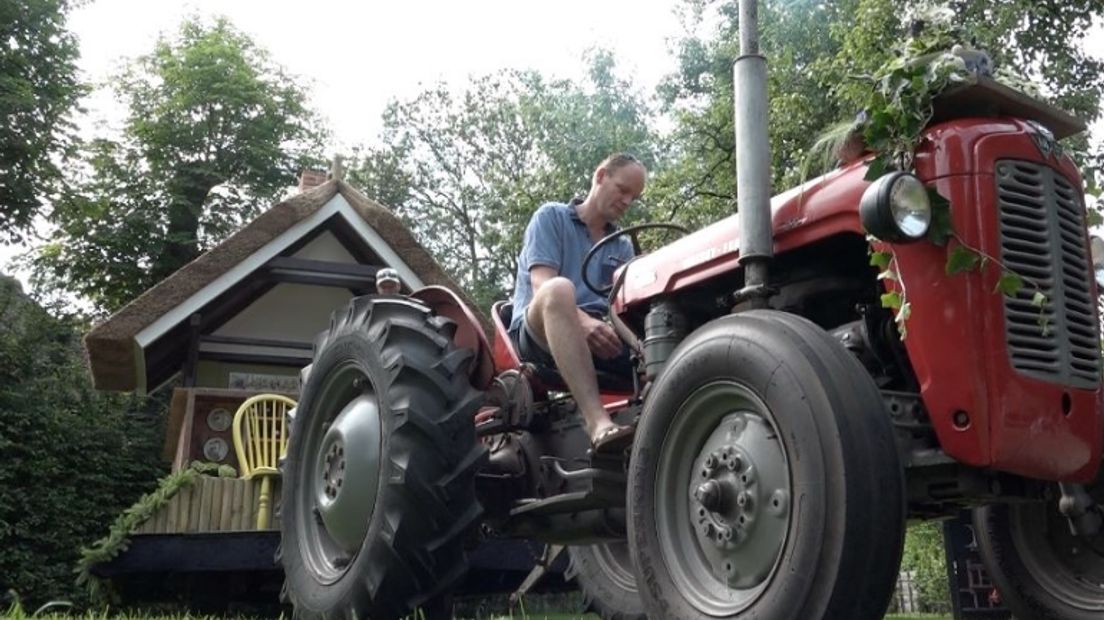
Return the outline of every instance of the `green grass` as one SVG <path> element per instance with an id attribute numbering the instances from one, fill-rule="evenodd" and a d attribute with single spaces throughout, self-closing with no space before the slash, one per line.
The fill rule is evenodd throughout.
<path id="1" fill-rule="evenodd" d="M 164 615 L 154 615 L 130 613 L 116 613 L 110 610 L 69 615 L 65 613 L 66 604 L 52 604 L 34 611 L 24 610 L 18 603 L 8 608 L 5 612 L 0 611 L 0 618 L 14 620 L 233 620 L 250 620 L 242 616 L 217 616 L 186 614 Z M 530 614 L 520 610 L 513 613 L 492 616 L 489 620 L 599 620 L 594 614 L 578 614 L 536 611 Z M 889 614 L 883 620 L 951 620 L 951 616 L 934 614 Z M 420 618 L 415 614 L 414 620 Z"/>
<path id="2" fill-rule="evenodd" d="M 111 611 L 79 614 L 79 616 L 65 616 L 65 614 L 45 613 L 36 614 L 18 609 L 10 609 L 5 613 L 0 614 L 0 618 L 15 620 L 29 620 L 33 618 L 37 620 L 226 620 L 233 617 L 211 616 L 194 616 L 194 614 L 179 614 L 172 616 L 136 616 L 136 614 L 124 613 L 117 614 Z M 548 613 L 536 612 L 523 617 L 521 613 L 514 613 L 512 618 L 517 620 L 597 620 L 593 613 L 580 614 L 576 613 Z M 951 620 L 951 617 L 928 613 L 899 614 L 891 613 L 884 620 Z M 502 618 L 511 618 L 510 616 L 497 616 L 496 620 Z"/>

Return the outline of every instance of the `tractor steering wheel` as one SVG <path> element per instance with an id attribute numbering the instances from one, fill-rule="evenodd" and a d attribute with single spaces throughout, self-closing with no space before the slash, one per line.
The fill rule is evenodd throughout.
<path id="1" fill-rule="evenodd" d="M 586 254 L 581 266 L 583 283 L 590 290 L 600 296 L 607 297 L 612 289 L 612 283 L 604 286 L 598 286 L 590 280 L 588 273 L 589 264 L 600 248 L 625 235 L 631 235 L 634 251 L 639 252 L 638 232 L 649 229 L 667 229 L 679 231 L 685 235 L 689 233 L 688 229 L 680 225 L 671 223 L 645 223 L 621 229 L 599 240 Z"/>

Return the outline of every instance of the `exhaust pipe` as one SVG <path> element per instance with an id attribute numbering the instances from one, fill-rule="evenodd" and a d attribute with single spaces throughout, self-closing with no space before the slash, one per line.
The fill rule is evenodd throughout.
<path id="1" fill-rule="evenodd" d="M 744 288 L 733 295 L 736 305 L 748 300 L 753 308 L 765 308 L 770 295 L 768 267 L 773 256 L 773 236 L 770 205 L 771 192 L 770 151 L 768 129 L 767 65 L 765 56 L 760 55 L 757 7 L 758 0 L 739 0 L 739 32 L 741 56 L 734 63 L 734 100 L 737 168 L 737 198 L 740 233 L 739 246 L 740 255 L 739 262 L 744 268 L 745 279 Z"/>

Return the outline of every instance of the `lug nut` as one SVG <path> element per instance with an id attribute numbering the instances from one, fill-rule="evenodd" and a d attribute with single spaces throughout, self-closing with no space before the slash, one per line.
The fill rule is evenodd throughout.
<path id="1" fill-rule="evenodd" d="M 708 511 L 715 512 L 719 510 L 721 502 L 722 490 L 719 483 L 714 480 L 708 480 L 696 488 L 694 492 L 694 496 Z"/>

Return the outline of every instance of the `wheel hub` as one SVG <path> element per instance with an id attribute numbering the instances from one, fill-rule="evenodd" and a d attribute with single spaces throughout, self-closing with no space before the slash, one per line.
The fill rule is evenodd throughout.
<path id="1" fill-rule="evenodd" d="M 344 458 L 344 447 L 343 442 L 339 439 L 334 441 L 325 457 L 325 463 L 322 475 L 323 491 L 326 497 L 332 500 L 336 499 L 337 495 L 343 484 L 346 466 Z"/>
<path id="2" fill-rule="evenodd" d="M 345 406 L 325 431 L 318 454 L 313 482 L 316 513 L 322 525 L 338 547 L 350 554 L 355 553 L 362 545 L 375 504 L 379 483 L 382 431 L 379 408 L 372 394 L 366 393 L 357 396 Z"/>
<path id="3" fill-rule="evenodd" d="M 724 418 L 700 451 L 689 490 L 691 518 L 699 544 L 717 579 L 733 588 L 750 588 L 762 583 L 769 575 L 774 566 L 787 529 L 789 496 L 785 457 L 771 428 L 756 414 L 739 412 Z"/>

